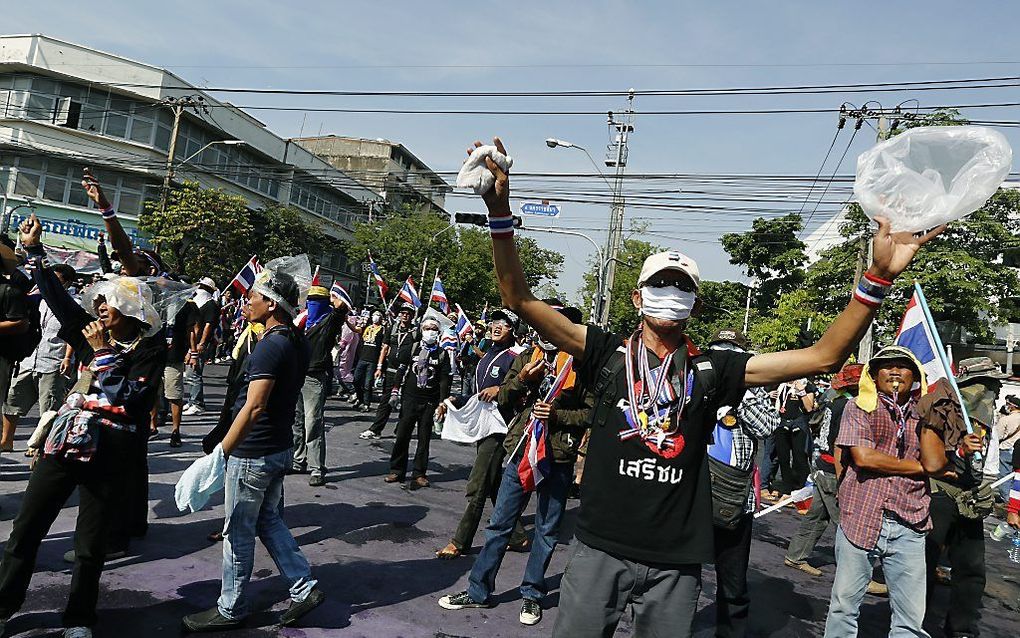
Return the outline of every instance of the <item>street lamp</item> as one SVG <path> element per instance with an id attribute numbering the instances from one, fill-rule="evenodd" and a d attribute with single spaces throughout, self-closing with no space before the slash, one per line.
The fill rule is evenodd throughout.
<path id="1" fill-rule="evenodd" d="M 544 141 L 549 148 L 554 149 L 558 147 L 563 148 L 571 148 L 580 150 L 585 154 L 598 174 L 606 183 L 612 192 L 613 187 L 585 147 L 575 144 L 571 142 L 554 138 L 548 138 Z"/>
<path id="2" fill-rule="evenodd" d="M 174 176 L 175 168 L 173 160 L 172 150 L 168 152 L 167 161 L 167 166 L 161 193 L 160 208 L 160 213 L 165 213 L 171 182 Z M 233 146 L 246 144 L 243 140 L 230 139 L 232 140 L 220 140 L 209 142 L 194 153 L 176 164 L 177 167 L 182 166 L 203 152 L 208 148 L 215 145 L 220 145 Z"/>

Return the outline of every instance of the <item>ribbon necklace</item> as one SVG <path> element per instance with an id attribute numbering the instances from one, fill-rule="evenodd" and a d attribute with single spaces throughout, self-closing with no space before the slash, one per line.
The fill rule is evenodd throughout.
<path id="1" fill-rule="evenodd" d="M 682 376 L 685 381 L 682 394 L 678 397 L 674 394 L 673 385 L 667 383 L 675 352 L 668 353 L 660 363 L 658 378 L 654 378 L 648 360 L 648 349 L 644 343 L 639 329 L 627 343 L 625 366 L 629 405 L 628 408 L 634 424 L 634 431 L 627 431 L 627 435 L 641 434 L 644 439 L 652 427 L 659 429 L 663 435 L 673 431 L 679 423 L 680 419 L 692 393 L 693 379 L 693 370 L 689 368 L 689 361 L 685 359 Z M 659 398 L 667 387 L 666 417 L 658 417 Z M 648 409 L 653 409 L 654 422 L 649 423 Z M 653 384 L 654 388 L 652 393 L 647 392 Z M 660 426 L 664 422 L 668 422 L 666 427 Z M 636 367 L 634 359 L 639 359 Z"/>

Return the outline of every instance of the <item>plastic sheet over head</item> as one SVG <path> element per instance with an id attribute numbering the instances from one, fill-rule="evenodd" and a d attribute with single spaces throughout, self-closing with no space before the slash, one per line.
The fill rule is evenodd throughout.
<path id="1" fill-rule="evenodd" d="M 81 302 L 82 306 L 93 316 L 97 316 L 96 307 L 101 297 L 111 307 L 115 309 L 122 315 L 136 319 L 146 325 L 144 336 L 148 337 L 157 333 L 162 326 L 162 320 L 154 302 L 152 290 L 145 282 L 138 278 L 124 276 L 97 282 L 84 291 Z"/>
<path id="2" fill-rule="evenodd" d="M 261 294 L 273 300 L 288 312 L 292 317 L 297 315 L 298 309 L 304 305 L 312 280 L 312 272 L 307 254 L 302 254 L 295 256 L 286 256 L 271 260 L 264 265 L 263 269 L 256 277 L 252 290 Z M 296 303 L 284 298 L 278 286 L 273 284 L 289 278 L 294 280 L 298 290 L 298 298 Z"/>
<path id="3" fill-rule="evenodd" d="M 919 232 L 962 218 L 980 208 L 995 192 L 1009 173 L 1012 160 L 1012 151 L 1005 137 L 993 129 L 977 126 L 917 127 L 882 142 L 859 156 L 854 187 L 855 196 L 868 217 L 884 216 L 889 219 L 892 231 Z"/>

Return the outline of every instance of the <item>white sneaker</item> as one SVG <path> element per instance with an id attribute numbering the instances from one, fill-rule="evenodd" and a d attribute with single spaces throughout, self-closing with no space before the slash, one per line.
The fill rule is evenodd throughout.
<path id="1" fill-rule="evenodd" d="M 204 414 L 205 410 L 198 406 L 193 405 L 189 405 L 182 411 L 182 415 L 191 416 L 196 415 L 200 415 Z"/>
<path id="2" fill-rule="evenodd" d="M 529 626 L 534 625 L 541 621 L 542 617 L 542 610 L 540 604 L 536 600 L 524 599 L 519 618 L 520 623 Z"/>
<path id="3" fill-rule="evenodd" d="M 64 638 L 92 638 L 93 635 L 91 629 L 87 627 L 71 627 L 65 629 L 63 634 Z"/>
<path id="4" fill-rule="evenodd" d="M 379 434 L 377 434 L 371 430 L 367 430 L 360 433 L 359 438 L 365 440 L 374 440 L 382 438 Z"/>

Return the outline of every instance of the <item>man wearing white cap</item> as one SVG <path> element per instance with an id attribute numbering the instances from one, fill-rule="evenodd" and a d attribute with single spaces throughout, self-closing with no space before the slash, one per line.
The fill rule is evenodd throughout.
<path id="1" fill-rule="evenodd" d="M 217 286 L 211 277 L 203 277 L 198 282 L 198 287 L 193 300 L 196 307 L 195 320 L 190 332 L 190 343 L 191 347 L 186 359 L 189 368 L 185 370 L 185 383 L 188 387 L 189 403 L 184 409 L 183 415 L 199 415 L 205 412 L 203 374 L 205 362 L 211 352 L 215 326 L 219 319 L 219 305 L 213 296 Z"/>
<path id="2" fill-rule="evenodd" d="M 816 344 L 804 349 L 756 355 L 726 350 L 700 351 L 685 333 L 688 318 L 698 310 L 699 269 L 693 259 L 673 250 L 646 258 L 631 298 L 642 318 L 632 335 L 615 335 L 593 325 L 575 325 L 531 294 L 513 238 L 508 172 L 486 158 L 495 185 L 482 194 L 488 209 L 495 267 L 503 303 L 516 312 L 546 340 L 574 356 L 578 379 L 596 397 L 573 554 L 561 584 L 560 611 L 552 635 L 563 638 L 611 635 L 628 604 L 634 609 L 634 635 L 689 636 L 701 586 L 701 564 L 713 561 L 711 489 L 705 449 L 720 407 L 738 404 L 746 389 L 838 370 L 870 322 L 897 275 L 906 268 L 921 245 L 942 231 L 942 227 L 920 237 L 904 233 L 890 234 L 887 220 L 882 219 L 873 244 L 874 261 L 845 309 Z M 495 148 L 506 153 L 498 138 Z"/>

